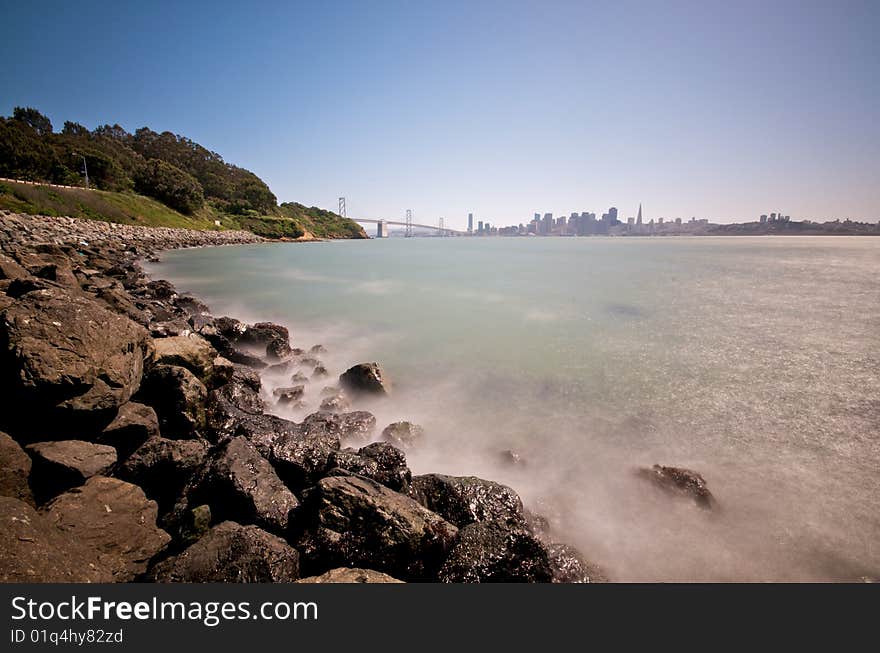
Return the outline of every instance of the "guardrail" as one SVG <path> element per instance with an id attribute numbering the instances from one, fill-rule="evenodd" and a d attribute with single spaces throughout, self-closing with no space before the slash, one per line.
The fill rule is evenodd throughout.
<path id="1" fill-rule="evenodd" d="M 0 182 L 7 182 L 30 185 L 37 186 L 44 186 L 58 188 L 95 191 L 99 189 L 93 188 L 87 188 L 83 186 L 71 186 L 55 184 L 44 182 L 38 182 L 5 178 L 0 177 Z"/>

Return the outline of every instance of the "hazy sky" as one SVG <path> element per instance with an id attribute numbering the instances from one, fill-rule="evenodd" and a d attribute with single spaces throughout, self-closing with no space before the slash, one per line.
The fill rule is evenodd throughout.
<path id="1" fill-rule="evenodd" d="M 346 195 L 349 216 L 401 218 L 409 207 L 418 221 L 464 227 L 468 210 L 495 224 L 526 222 L 534 212 L 596 211 L 616 205 L 625 219 L 644 203 L 645 218 L 699 216 L 727 222 L 781 209 L 794 219 L 836 217 L 880 219 L 880 1 L 558 2 L 326 2 L 232 3 L 2 2 L 0 112 L 8 116 L 15 105 L 31 105 L 47 113 L 59 129 L 66 118 L 90 126 L 118 122 L 130 131 L 145 125 L 186 135 L 264 178 L 279 198 L 335 209 L 338 195 Z"/>

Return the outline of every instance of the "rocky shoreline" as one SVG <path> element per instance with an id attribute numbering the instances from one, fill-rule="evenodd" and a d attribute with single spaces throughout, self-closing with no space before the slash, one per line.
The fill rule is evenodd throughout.
<path id="1" fill-rule="evenodd" d="M 405 448 L 418 445 L 422 428 L 404 421 L 377 431 L 376 418 L 366 410 L 351 410 L 350 401 L 367 407 L 390 391 L 381 369 L 376 363 L 354 364 L 329 387 L 319 409 L 297 423 L 272 414 L 273 408 L 298 401 L 306 384 L 330 381 L 318 358 L 323 347 L 294 348 L 287 327 L 270 323 L 244 324 L 232 318 L 213 316 L 198 298 L 178 293 L 169 282 L 147 278 L 139 264 L 166 249 L 259 242 L 263 239 L 246 232 L 208 232 L 113 225 L 96 221 L 0 214 L 0 516 L 0 582 L 592 582 L 606 578 L 573 547 L 555 542 L 544 519 L 529 512 L 513 489 L 485 479 L 430 474 L 414 476 L 407 466 Z M 290 375 L 289 385 L 268 392 L 261 377 L 269 373 Z"/>

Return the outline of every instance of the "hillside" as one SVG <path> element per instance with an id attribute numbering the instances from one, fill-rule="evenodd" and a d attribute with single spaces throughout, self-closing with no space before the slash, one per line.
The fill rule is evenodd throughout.
<path id="1" fill-rule="evenodd" d="M 224 161 L 222 157 L 187 138 L 167 132 L 157 133 L 144 126 L 131 134 L 118 125 L 102 125 L 91 131 L 79 123 L 66 122 L 61 132 L 56 134 L 49 119 L 33 108 L 17 108 L 10 118 L 0 118 L 0 178 L 79 187 L 85 185 L 83 171 L 86 166 L 91 190 L 0 182 L 0 208 L 49 215 L 66 215 L 133 224 L 218 229 L 214 222 L 219 219 L 221 228 L 245 228 L 268 238 L 366 238 L 366 234 L 358 224 L 331 212 L 292 203 L 279 207 L 275 195 L 256 174 Z"/>

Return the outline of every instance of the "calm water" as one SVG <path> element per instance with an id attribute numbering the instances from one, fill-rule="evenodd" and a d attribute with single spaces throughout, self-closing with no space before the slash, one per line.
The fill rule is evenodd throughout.
<path id="1" fill-rule="evenodd" d="M 413 419 L 427 427 L 429 444 L 408 456 L 414 471 L 474 474 L 507 482 L 552 521 L 560 540 L 571 541 L 618 580 L 852 579 L 880 574 L 880 238 L 770 238 L 664 239 L 397 239 L 307 244 L 278 244 L 170 252 L 151 272 L 205 298 L 215 311 L 249 320 L 270 319 L 290 325 L 296 347 L 322 343 L 331 351 L 324 358 L 334 375 L 358 360 L 379 360 L 395 384 L 394 399 L 372 408 L 382 425 L 396 419 Z M 690 467 L 702 473 L 723 508 L 714 516 L 656 493 L 632 473 L 635 467 L 656 462 Z M 503 466 L 497 452 L 515 448 L 528 463 L 515 469 Z M 309 399 L 318 402 L 319 383 Z"/>

